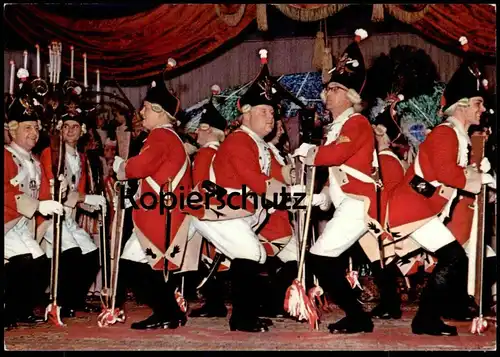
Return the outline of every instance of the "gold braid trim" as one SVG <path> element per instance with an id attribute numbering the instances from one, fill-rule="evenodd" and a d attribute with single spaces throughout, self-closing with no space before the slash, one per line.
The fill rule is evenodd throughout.
<path id="1" fill-rule="evenodd" d="M 372 16 L 371 20 L 374 22 L 380 22 L 384 21 L 384 4 L 373 4 L 372 12 Z"/>
<path id="2" fill-rule="evenodd" d="M 261 31 L 267 31 L 268 29 L 267 16 L 267 11 L 266 4 L 256 4 L 256 13 L 258 29 Z"/>
<path id="3" fill-rule="evenodd" d="M 334 4 L 328 5 L 313 9 L 303 9 L 295 7 L 285 4 L 272 4 L 285 15 L 290 18 L 297 21 L 308 22 L 318 21 L 328 17 L 334 14 L 350 5 L 348 4 Z"/>
<path id="4" fill-rule="evenodd" d="M 246 6 L 246 4 L 241 4 L 237 12 L 236 12 L 232 14 L 223 14 L 222 12 L 219 4 L 215 4 L 215 9 L 217 16 L 223 20 L 228 26 L 233 27 L 237 26 L 240 22 L 242 19 L 245 12 Z"/>
<path id="5" fill-rule="evenodd" d="M 431 5 L 426 5 L 422 10 L 418 11 L 406 11 L 400 8 L 398 5 L 386 4 L 386 7 L 389 13 L 398 20 L 409 24 L 413 23 L 422 19 L 429 10 Z"/>

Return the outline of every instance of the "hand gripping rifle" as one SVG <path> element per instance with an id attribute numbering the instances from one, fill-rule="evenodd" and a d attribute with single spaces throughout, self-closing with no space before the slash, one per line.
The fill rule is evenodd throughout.
<path id="1" fill-rule="evenodd" d="M 50 295 L 50 302 L 45 311 L 45 321 L 49 320 L 57 326 L 65 326 L 61 320 L 60 313 L 60 307 L 57 302 L 59 279 L 60 257 L 61 249 L 62 231 L 63 215 L 53 214 L 53 243 L 52 241 L 53 254 L 51 264 Z M 57 135 L 52 137 L 50 148 L 51 150 L 51 161 L 54 180 L 54 200 L 62 204 L 63 193 L 60 178 L 64 179 L 65 159 L 65 145 L 62 136 L 62 131 Z"/>
<path id="2" fill-rule="evenodd" d="M 114 186 L 115 194 L 114 204 L 115 208 L 115 213 L 113 219 L 112 226 L 110 250 L 110 277 L 109 288 L 106 279 L 101 292 L 102 310 L 98 318 L 98 327 L 105 327 L 119 322 L 124 323 L 126 318 L 124 312 L 115 307 L 118 282 L 119 264 L 123 235 L 123 229 L 125 213 L 124 200 L 123 194 L 126 186 L 126 182 L 116 181 Z M 103 277 L 108 275 L 104 273 L 107 269 L 103 265 Z M 104 255 L 104 262 L 108 258 Z"/>

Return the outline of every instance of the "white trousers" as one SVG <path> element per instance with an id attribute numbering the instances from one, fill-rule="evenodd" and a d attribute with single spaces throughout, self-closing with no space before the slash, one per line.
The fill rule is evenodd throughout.
<path id="1" fill-rule="evenodd" d="M 91 252 L 97 250 L 97 247 L 93 240 L 87 232 L 79 226 L 73 218 L 67 215 L 64 220 L 62 226 L 61 253 L 69 249 L 79 247 L 84 255 Z M 47 257 L 52 259 L 53 226 L 52 222 L 44 236 L 46 243 L 45 245 Z"/>
<path id="2" fill-rule="evenodd" d="M 252 229 L 252 224 L 256 218 L 250 217 L 240 218 L 222 221 L 201 221 L 192 216 L 191 224 L 199 233 L 216 247 L 216 249 L 230 259 L 246 259 L 258 262 L 261 264 L 265 263 L 267 256 L 265 249 Z"/>
<path id="3" fill-rule="evenodd" d="M 276 255 L 282 262 L 286 263 L 290 261 L 298 261 L 299 259 L 299 249 L 297 240 L 297 236 L 293 232 L 292 237 L 285 247 Z"/>
<path id="4" fill-rule="evenodd" d="M 127 241 L 124 247 L 122 252 L 121 259 L 124 259 L 140 263 L 148 263 L 146 255 L 134 230 L 131 236 Z"/>
<path id="5" fill-rule="evenodd" d="M 364 202 L 347 196 L 345 196 L 336 209 L 332 218 L 326 225 L 322 233 L 310 249 L 311 253 L 316 255 L 332 257 L 338 257 L 349 248 L 365 234 L 368 230 L 365 218 L 365 213 Z"/>
<path id="6" fill-rule="evenodd" d="M 17 223 L 14 227 L 4 234 L 4 258 L 8 259 L 15 256 L 26 254 L 31 254 L 34 260 L 35 259 L 45 254 L 43 250 L 34 238 L 34 233 L 30 231 L 29 227 L 30 221 L 23 217 Z"/>

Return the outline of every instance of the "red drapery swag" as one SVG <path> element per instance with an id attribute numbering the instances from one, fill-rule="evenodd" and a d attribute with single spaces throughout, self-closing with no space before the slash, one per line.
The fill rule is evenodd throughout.
<path id="1" fill-rule="evenodd" d="M 44 56 L 48 56 L 48 38 L 62 42 L 64 46 L 75 45 L 75 75 L 79 78 L 83 77 L 83 60 L 81 54 L 86 51 L 89 72 L 99 68 L 102 79 L 133 80 L 148 78 L 164 69 L 168 58 L 172 57 L 176 60 L 179 68 L 209 53 L 236 36 L 256 18 L 256 8 L 254 4 L 248 4 L 240 22 L 234 27 L 229 26 L 217 15 L 213 4 L 164 4 L 153 10 L 115 19 L 97 20 L 73 20 L 46 12 L 40 6 L 24 5 L 11 5 L 9 16 L 3 18 L 24 38 L 34 46 L 30 51 L 35 51 L 34 44 L 40 43 Z M 427 36 L 449 46 L 458 46 L 458 39 L 462 36 L 468 36 L 470 51 L 492 58 L 496 57 L 496 12 L 489 4 L 433 4 L 422 19 L 411 25 Z M 234 13 L 240 5 L 220 5 L 226 13 Z M 70 53 L 67 49 L 63 54 L 63 65 L 68 69 L 70 61 Z M 300 4 L 301 9 L 315 9 L 326 5 L 318 4 Z"/>
<path id="2" fill-rule="evenodd" d="M 115 19 L 95 20 L 76 20 L 67 18 L 44 11 L 42 7 L 30 5 L 10 5 L 9 16 L 4 18 L 24 39 L 33 44 L 32 52 L 36 51 L 35 44 L 39 42 L 43 58 L 48 57 L 48 41 L 56 40 L 63 44 L 63 67 L 70 68 L 70 52 L 69 48 L 72 44 L 75 48 L 74 65 L 75 77 L 83 79 L 83 53 L 87 52 L 87 62 L 88 74 L 99 68 L 102 80 L 114 79 L 127 81 L 148 78 L 164 69 L 169 57 L 176 59 L 179 68 L 209 53 L 236 36 L 254 20 L 256 15 L 255 5 L 248 5 L 240 22 L 232 28 L 218 17 L 213 4 L 180 5 L 164 4 L 153 10 Z M 221 5 L 226 13 L 233 13 L 240 5 Z"/>

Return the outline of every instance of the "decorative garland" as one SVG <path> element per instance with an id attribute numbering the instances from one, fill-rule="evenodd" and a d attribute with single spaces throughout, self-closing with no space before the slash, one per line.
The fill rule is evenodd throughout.
<path id="1" fill-rule="evenodd" d="M 314 8 L 301 8 L 287 4 L 272 4 L 285 15 L 290 18 L 297 21 L 308 22 L 318 21 L 326 18 L 338 12 L 348 6 L 352 6 L 349 4 L 337 4 L 325 5 Z M 421 20 L 430 9 L 430 5 L 425 5 L 421 10 L 411 11 L 406 11 L 397 5 L 387 4 L 373 4 L 372 21 L 379 22 L 384 20 L 384 11 L 386 8 L 391 15 L 400 21 L 410 24 L 415 22 Z M 260 29 L 264 31 L 267 30 L 267 22 L 266 25 L 266 29 Z"/>
<path id="2" fill-rule="evenodd" d="M 285 15 L 290 18 L 297 21 L 308 22 L 312 22 L 321 20 L 326 18 L 351 5 L 347 4 L 335 4 L 325 5 L 317 8 L 309 9 L 302 9 L 291 5 L 283 4 L 272 4 Z"/>
<path id="3" fill-rule="evenodd" d="M 413 23 L 422 19 L 425 15 L 430 9 L 430 5 L 425 5 L 423 9 L 416 11 L 406 11 L 400 8 L 398 5 L 386 4 L 385 6 L 390 14 L 398 20 L 409 24 Z"/>
<path id="4" fill-rule="evenodd" d="M 234 27 L 238 25 L 242 19 L 245 12 L 246 6 L 246 4 L 241 4 L 237 12 L 236 12 L 232 14 L 226 14 L 228 13 L 223 14 L 222 12 L 219 4 L 215 4 L 215 11 L 218 17 L 222 19 L 228 26 Z"/>

